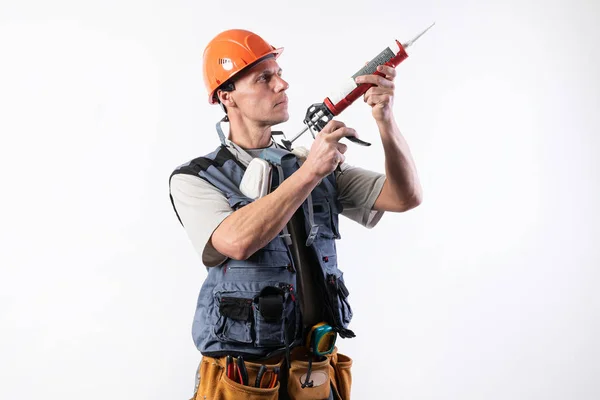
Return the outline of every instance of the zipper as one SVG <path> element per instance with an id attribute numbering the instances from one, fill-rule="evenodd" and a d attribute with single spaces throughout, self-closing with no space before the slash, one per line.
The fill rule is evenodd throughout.
<path id="1" fill-rule="evenodd" d="M 287 269 L 289 272 L 293 273 L 297 272 L 292 262 L 288 262 L 288 265 L 282 265 L 276 266 L 268 265 L 250 266 L 252 267 L 244 266 L 240 266 L 230 265 L 227 263 L 224 264 L 223 269 L 223 274 L 226 274 L 227 271 L 231 269 L 244 269 L 250 271 L 250 270 L 279 269 Z M 293 258 L 290 251 L 288 248 L 287 253 L 290 258 Z"/>
<path id="2" fill-rule="evenodd" d="M 255 266 L 247 267 L 249 266 L 230 266 L 232 265 L 228 266 L 228 269 L 245 269 L 249 270 L 256 269 L 275 269 L 279 268 L 286 269 L 288 268 L 288 265 L 282 266 L 269 266 L 265 265 Z"/>
<path id="3" fill-rule="evenodd" d="M 225 268 L 223 273 L 226 273 L 228 269 L 229 270 L 237 270 L 241 269 L 249 271 L 249 272 L 255 270 L 262 270 L 260 271 L 267 269 L 271 270 L 280 269 L 286 269 L 290 271 L 291 272 L 295 272 L 292 265 L 290 264 L 287 265 L 283 266 L 254 266 L 250 267 L 234 266 L 229 265 Z"/>

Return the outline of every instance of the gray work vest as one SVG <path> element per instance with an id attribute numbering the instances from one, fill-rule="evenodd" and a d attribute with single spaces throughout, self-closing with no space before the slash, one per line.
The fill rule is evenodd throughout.
<path id="1" fill-rule="evenodd" d="M 246 260 L 227 259 L 218 266 L 207 268 L 208 274 L 200 290 L 192 330 L 194 342 L 203 355 L 218 357 L 228 354 L 241 355 L 249 359 L 268 357 L 282 352 L 303 343 L 307 327 L 303 326 L 296 288 L 296 268 L 284 231 Z M 337 266 L 335 239 L 339 239 L 338 218 L 342 208 L 337 198 L 335 175 L 331 174 L 322 180 L 302 206 L 308 240 L 298 246 L 308 246 L 314 260 L 315 283 L 321 298 L 313 300 L 324 306 L 324 319 L 342 337 L 353 337 L 354 333 L 347 329 L 352 317 L 352 311 L 347 299 L 349 293 L 344 283 L 343 274 Z M 187 174 L 199 177 L 223 192 L 234 211 L 254 201 L 241 193 L 239 186 L 246 169 L 225 146 L 222 145 L 210 154 L 195 159 L 178 167 L 171 175 Z M 293 154 L 284 149 L 268 148 L 260 156 L 272 164 L 272 191 L 298 168 L 298 162 Z"/>

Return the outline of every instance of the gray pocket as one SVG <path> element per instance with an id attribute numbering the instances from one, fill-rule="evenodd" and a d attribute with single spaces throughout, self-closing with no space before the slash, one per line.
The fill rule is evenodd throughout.
<path id="1" fill-rule="evenodd" d="M 252 343 L 252 335 L 251 331 L 252 325 L 252 299 L 228 296 L 221 296 L 219 299 L 219 318 L 215 326 L 214 332 L 216 337 L 221 341 L 226 341 L 242 343 Z"/>
<path id="2" fill-rule="evenodd" d="M 279 346 L 284 344 L 284 324 L 283 311 L 279 316 L 279 318 L 275 320 L 266 318 L 261 314 L 260 305 L 254 302 L 255 335 L 256 339 L 254 344 L 259 347 L 264 347 Z"/>
<path id="3" fill-rule="evenodd" d="M 265 287 L 254 300 L 253 305 L 255 328 L 255 346 L 260 347 L 272 347 L 281 346 L 292 341 L 296 333 L 297 311 L 294 301 L 295 300 L 292 286 L 281 282 L 277 287 Z"/>

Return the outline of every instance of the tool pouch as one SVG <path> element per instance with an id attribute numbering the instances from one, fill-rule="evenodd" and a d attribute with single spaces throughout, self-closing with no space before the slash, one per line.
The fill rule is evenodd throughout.
<path id="1" fill-rule="evenodd" d="M 312 400 L 329 399 L 333 390 L 333 398 L 337 400 L 350 400 L 352 378 L 351 374 L 352 358 L 337 352 L 337 346 L 332 353 L 325 356 L 324 361 L 312 361 L 311 372 L 308 382 L 312 381 L 312 386 L 301 387 L 308 381 L 306 379 L 309 367 L 309 361 L 306 349 L 300 348 L 296 348 L 292 353 L 292 359 L 287 384 L 288 393 L 291 400 Z"/>
<path id="2" fill-rule="evenodd" d="M 330 372 L 332 379 L 332 388 L 336 393 L 337 397 L 333 397 L 343 400 L 350 400 L 352 379 L 351 369 L 353 360 L 344 354 L 338 353 L 337 349 L 329 356 L 330 362 Z"/>
<path id="3" fill-rule="evenodd" d="M 201 363 L 199 375 L 200 381 L 197 390 L 193 399 L 198 400 L 210 399 L 215 400 L 275 400 L 279 398 L 280 383 L 278 381 L 274 388 L 258 388 L 253 386 L 261 364 L 266 364 L 268 371 L 272 371 L 274 367 L 282 367 L 283 360 L 276 362 L 265 361 L 260 364 L 252 362 L 245 361 L 246 368 L 248 373 L 248 381 L 250 386 L 243 385 L 228 378 L 225 371 L 226 363 L 225 357 L 213 358 L 214 357 L 203 356 Z M 271 376 L 267 374 L 267 379 Z"/>
<path id="4" fill-rule="evenodd" d="M 289 372 L 287 386 L 289 397 L 293 400 L 325 400 L 329 399 L 331 388 L 331 381 L 330 361 L 327 356 L 321 361 L 313 361 L 308 379 L 311 384 L 306 385 L 309 366 L 308 357 L 301 357 L 295 360 L 293 355 Z"/>

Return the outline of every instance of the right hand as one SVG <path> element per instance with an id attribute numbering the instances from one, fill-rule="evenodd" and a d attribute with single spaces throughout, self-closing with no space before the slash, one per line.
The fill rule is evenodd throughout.
<path id="1" fill-rule="evenodd" d="M 352 136 L 359 137 L 354 129 L 347 127 L 342 121 L 331 120 L 325 126 L 316 136 L 306 160 L 303 165 L 313 174 L 320 179 L 332 173 L 337 167 L 337 166 L 345 161 L 344 153 L 347 151 L 347 145 L 338 142 L 342 137 Z"/>

